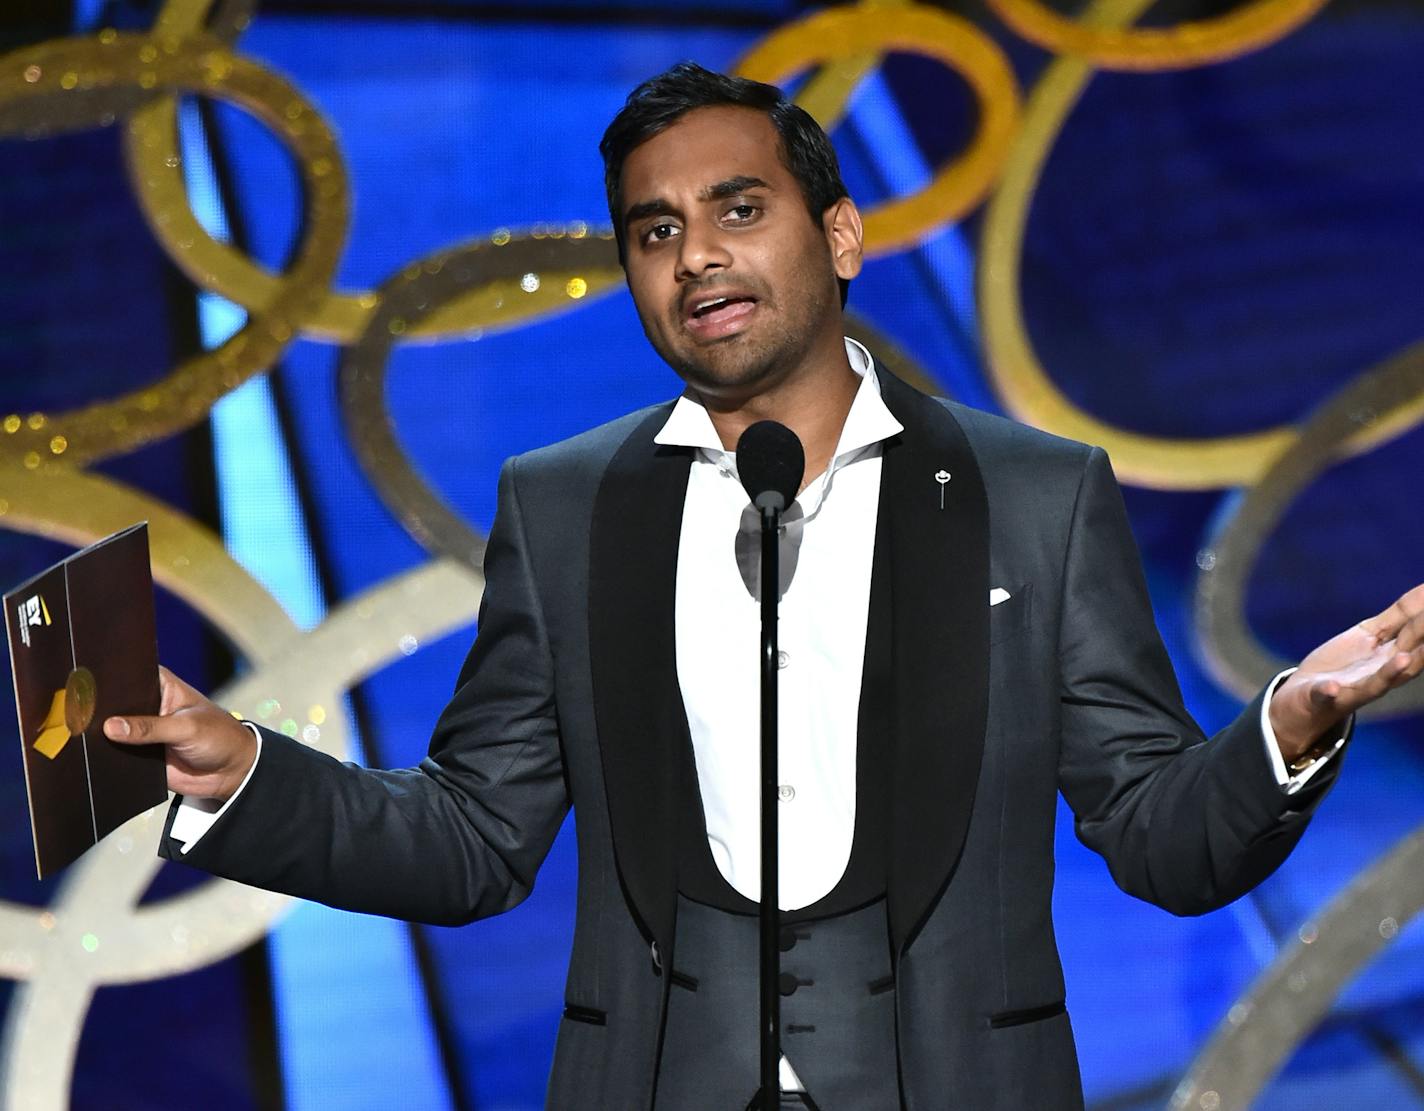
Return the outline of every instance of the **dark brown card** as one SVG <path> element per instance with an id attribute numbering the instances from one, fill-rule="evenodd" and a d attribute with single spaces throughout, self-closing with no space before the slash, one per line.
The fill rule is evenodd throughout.
<path id="1" fill-rule="evenodd" d="M 102 733 L 103 720 L 115 714 L 156 714 L 159 708 L 158 661 L 147 526 L 144 522 L 113 535 L 73 555 L 5 595 L 4 602 L 37 867 L 42 878 L 66 866 L 127 819 L 167 799 L 165 766 L 160 746 L 136 748 L 112 743 Z"/>

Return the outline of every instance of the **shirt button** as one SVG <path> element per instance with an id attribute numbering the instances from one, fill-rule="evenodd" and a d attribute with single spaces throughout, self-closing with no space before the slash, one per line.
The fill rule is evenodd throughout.
<path id="1" fill-rule="evenodd" d="M 787 784 L 783 784 L 778 787 L 777 792 L 778 799 L 783 802 L 788 802 L 793 800 L 796 794 L 794 786 Z"/>
<path id="2" fill-rule="evenodd" d="M 777 664 L 779 669 L 783 669 L 787 667 L 789 662 L 789 653 L 781 649 L 777 654 Z"/>

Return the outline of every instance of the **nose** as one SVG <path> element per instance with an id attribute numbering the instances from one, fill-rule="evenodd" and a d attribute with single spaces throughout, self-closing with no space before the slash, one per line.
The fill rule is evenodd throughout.
<path id="1" fill-rule="evenodd" d="M 677 261 L 679 280 L 697 279 L 711 271 L 730 267 L 732 260 L 731 255 L 721 229 L 712 221 L 690 221 L 681 237 Z"/>

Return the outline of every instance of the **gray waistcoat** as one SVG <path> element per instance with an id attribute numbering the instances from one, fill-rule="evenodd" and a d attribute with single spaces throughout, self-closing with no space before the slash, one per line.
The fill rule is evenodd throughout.
<path id="1" fill-rule="evenodd" d="M 785 926 L 781 934 L 781 1047 L 817 1108 L 827 1111 L 864 1108 L 885 1111 L 899 1107 L 893 980 L 884 900 L 879 900 L 862 909 L 828 919 Z M 758 1013 L 758 929 L 756 917 L 722 911 L 679 897 L 676 949 L 657 1086 L 656 1111 L 743 1111 L 757 1090 L 759 1070 Z"/>

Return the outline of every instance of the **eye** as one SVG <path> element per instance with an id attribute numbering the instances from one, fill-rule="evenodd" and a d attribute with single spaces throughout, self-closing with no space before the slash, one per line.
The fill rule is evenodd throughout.
<path id="1" fill-rule="evenodd" d="M 674 224 L 666 221 L 660 221 L 649 226 L 643 233 L 642 238 L 645 243 L 654 243 L 668 240 L 678 234 L 679 230 Z"/>
<path id="2" fill-rule="evenodd" d="M 755 218 L 759 211 L 756 205 L 748 203 L 740 203 L 730 208 L 727 212 L 727 220 L 736 223 L 745 223 Z"/>

